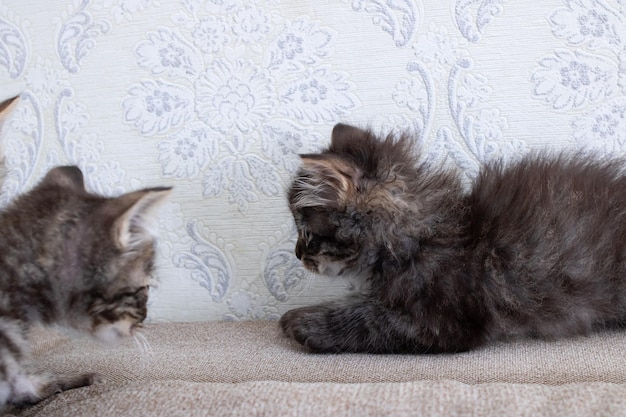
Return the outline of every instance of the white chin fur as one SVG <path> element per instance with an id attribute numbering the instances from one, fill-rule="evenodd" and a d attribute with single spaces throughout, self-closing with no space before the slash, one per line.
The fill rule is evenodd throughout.
<path id="1" fill-rule="evenodd" d="M 132 336 L 131 323 L 127 321 L 119 321 L 119 322 L 103 324 L 98 326 L 93 333 L 96 338 L 101 341 L 108 344 L 115 344 L 120 340 L 126 337 Z"/>
<path id="2" fill-rule="evenodd" d="M 334 277 L 349 278 L 359 274 L 352 269 L 347 267 L 344 263 L 340 262 L 330 262 L 328 263 L 324 263 L 319 265 L 319 273 L 330 277 Z"/>

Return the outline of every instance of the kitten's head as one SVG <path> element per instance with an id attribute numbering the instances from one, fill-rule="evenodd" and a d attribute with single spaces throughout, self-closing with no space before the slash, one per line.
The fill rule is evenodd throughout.
<path id="1" fill-rule="evenodd" d="M 59 321 L 76 329 L 88 332 L 102 340 L 111 342 L 132 334 L 146 318 L 149 284 L 153 270 L 154 248 L 154 238 L 150 231 L 150 213 L 170 194 L 170 188 L 151 188 L 125 194 L 115 198 L 107 198 L 87 192 L 84 187 L 82 173 L 77 167 L 67 166 L 52 169 L 34 189 L 17 200 L 8 211 L 8 215 L 16 216 L 37 249 L 38 262 L 46 272 L 52 285 L 57 286 L 53 291 L 58 317 L 50 317 L 49 321 Z"/>
<path id="2" fill-rule="evenodd" d="M 332 276 L 360 274 L 367 271 L 385 251 L 399 257 L 401 251 L 410 251 L 413 243 L 410 239 L 403 239 L 403 231 L 398 229 L 406 227 L 407 219 L 418 209 L 409 198 L 414 186 L 413 181 L 419 170 L 410 138 L 406 136 L 378 138 L 370 131 L 338 123 L 333 130 L 330 147 L 319 154 L 301 155 L 302 163 L 289 192 L 288 198 L 298 231 L 296 254 L 306 268 L 315 272 Z"/>

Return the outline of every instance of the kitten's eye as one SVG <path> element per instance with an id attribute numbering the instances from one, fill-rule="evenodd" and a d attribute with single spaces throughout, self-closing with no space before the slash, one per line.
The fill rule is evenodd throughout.
<path id="1" fill-rule="evenodd" d="M 313 237 L 312 237 L 310 241 L 309 240 L 306 246 L 307 250 L 307 252 L 314 253 L 312 254 L 319 252 L 321 244 L 320 245 L 320 240 Z"/>
<path id="2" fill-rule="evenodd" d="M 301 211 L 303 228 L 308 231 L 313 235 L 325 238 L 334 238 L 336 227 L 330 220 L 331 213 L 323 209 L 310 207 L 304 207 Z M 311 240 L 310 236 L 307 240 Z"/>
<path id="3" fill-rule="evenodd" d="M 146 261 L 143 265 L 143 270 L 146 275 L 150 276 L 154 270 L 154 264 L 153 260 L 148 260 L 150 261 Z"/>
<path id="4" fill-rule="evenodd" d="M 314 209 L 310 207 L 303 207 L 300 213 L 302 221 L 306 222 L 310 221 L 311 218 L 314 214 Z"/>

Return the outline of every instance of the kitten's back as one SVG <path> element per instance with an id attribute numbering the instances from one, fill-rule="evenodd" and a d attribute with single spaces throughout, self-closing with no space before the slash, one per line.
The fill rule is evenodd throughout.
<path id="1" fill-rule="evenodd" d="M 468 198 L 471 209 L 471 234 L 476 250 L 473 254 L 483 254 L 480 267 L 485 269 L 486 282 L 498 288 L 490 299 L 508 334 L 517 333 L 510 328 L 519 327 L 519 333 L 548 337 L 589 331 L 597 322 L 618 321 L 626 317 L 626 178 L 623 173 L 623 161 L 600 161 L 579 155 L 551 157 L 543 155 L 532 155 L 506 168 L 496 164 L 485 167 Z"/>

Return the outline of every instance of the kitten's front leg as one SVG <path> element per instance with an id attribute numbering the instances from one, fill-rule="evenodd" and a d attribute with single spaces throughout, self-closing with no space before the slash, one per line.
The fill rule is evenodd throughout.
<path id="1" fill-rule="evenodd" d="M 85 374 L 73 376 L 59 376 L 43 373 L 33 372 L 26 362 L 28 345 L 25 334 L 25 326 L 19 321 L 0 317 L 0 411 L 7 403 L 19 406 L 35 403 L 62 391 L 89 385 L 99 381 L 99 377 L 95 374 Z"/>
<path id="2" fill-rule="evenodd" d="M 357 352 L 380 353 L 420 352 L 427 351 L 411 334 L 414 329 L 413 320 L 407 316 L 388 309 L 376 302 L 369 300 L 358 299 L 343 303 L 332 303 L 294 309 L 287 312 L 280 318 L 280 325 L 284 333 L 313 352 Z"/>
<path id="3" fill-rule="evenodd" d="M 100 375 L 95 373 L 85 373 L 85 374 L 57 376 L 46 377 L 41 385 L 41 389 L 39 391 L 39 401 L 55 394 L 62 393 L 60 392 L 92 385 L 103 381 Z"/>
<path id="4" fill-rule="evenodd" d="M 10 379 L 11 395 L 8 402 L 18 406 L 34 404 L 56 394 L 72 389 L 78 388 L 95 384 L 102 380 L 98 374 L 92 373 L 86 373 L 77 375 L 61 376 L 45 374 L 37 375 L 19 374 Z"/>
<path id="5" fill-rule="evenodd" d="M 279 322 L 284 334 L 314 352 L 333 352 L 340 351 L 338 337 L 331 329 L 330 318 L 332 314 L 332 308 L 323 305 L 293 309 L 287 312 L 281 317 Z"/>

